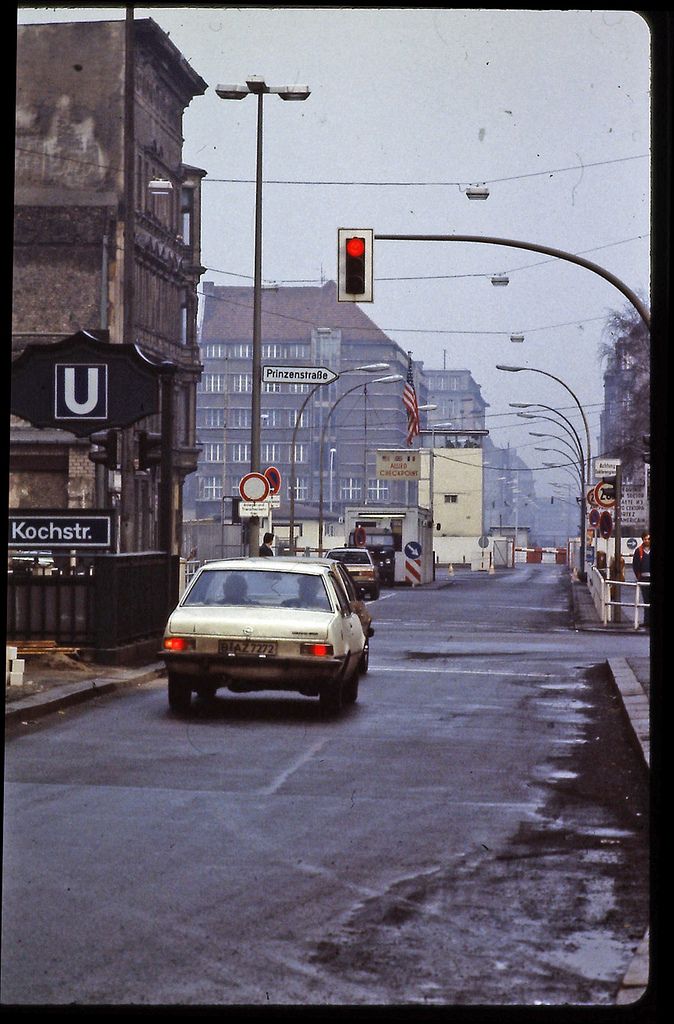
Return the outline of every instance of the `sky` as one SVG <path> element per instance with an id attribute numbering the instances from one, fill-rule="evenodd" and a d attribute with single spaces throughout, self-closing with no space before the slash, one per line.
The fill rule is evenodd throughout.
<path id="1" fill-rule="evenodd" d="M 312 91 L 306 103 L 287 103 L 270 94 L 264 100 L 263 273 L 264 282 L 317 284 L 336 278 L 337 228 L 368 227 L 377 234 L 466 234 L 524 241 L 580 255 L 611 272 L 648 303 L 650 280 L 650 25 L 635 11 L 429 8 L 245 7 L 181 5 L 135 7 L 135 18 L 152 17 L 210 88 L 192 101 L 184 116 L 184 162 L 203 168 L 202 279 L 221 285 L 253 284 L 256 100 L 223 101 L 214 92 L 219 84 L 243 84 L 249 75 L 261 75 L 270 86 L 304 84 Z M 557 456 L 537 452 L 529 421 L 517 418 L 509 402 L 539 402 L 559 409 L 583 430 L 573 393 L 585 412 L 596 455 L 604 373 L 598 352 L 609 312 L 630 307 L 621 293 L 597 274 L 564 261 L 514 247 L 479 243 L 374 241 L 374 303 L 362 305 L 365 314 L 427 368 L 468 368 L 483 391 L 491 439 L 498 445 L 511 444 L 533 469 Z M 124 18 L 124 6 L 18 6 L 18 23 Z M 490 188 L 488 200 L 468 200 L 465 189 L 480 183 Z M 545 371 L 508 373 L 495 369 L 499 363 Z M 540 473 L 539 480 L 569 482 L 560 470 Z M 508 273 L 507 287 L 492 286 L 493 274 Z M 524 334 L 524 343 L 511 343 L 511 334 Z"/>

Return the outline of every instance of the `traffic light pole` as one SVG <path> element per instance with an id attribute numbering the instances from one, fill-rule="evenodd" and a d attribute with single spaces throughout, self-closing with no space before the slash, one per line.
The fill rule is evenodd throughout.
<path id="1" fill-rule="evenodd" d="M 624 282 L 601 266 L 574 254 L 551 247 L 529 242 L 497 237 L 453 234 L 449 235 L 407 235 L 375 234 L 374 239 L 384 241 L 422 241 L 426 242 L 439 241 L 443 242 L 454 241 L 500 245 L 532 251 L 544 254 L 576 264 L 597 274 L 617 288 L 632 304 L 648 328 L 650 328 L 650 315 L 644 304 L 639 298 Z"/>

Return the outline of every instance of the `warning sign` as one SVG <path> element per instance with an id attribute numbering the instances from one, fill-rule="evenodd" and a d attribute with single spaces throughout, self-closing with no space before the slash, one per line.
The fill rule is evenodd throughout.
<path id="1" fill-rule="evenodd" d="M 643 485 L 623 485 L 621 492 L 620 515 L 622 524 L 646 527 L 648 520 L 648 509 Z"/>

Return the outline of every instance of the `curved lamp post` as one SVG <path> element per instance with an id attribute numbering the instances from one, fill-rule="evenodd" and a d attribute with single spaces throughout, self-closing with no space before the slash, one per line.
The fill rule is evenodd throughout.
<path id="1" fill-rule="evenodd" d="M 289 532 L 289 550 L 291 555 L 296 554 L 296 548 L 294 532 L 295 522 L 296 459 L 295 454 L 296 439 L 303 413 L 309 401 L 319 388 L 325 386 L 322 381 L 312 387 L 305 397 L 297 412 L 290 447 L 290 492 L 289 497 L 290 509 Z M 339 376 L 357 372 L 370 373 L 380 372 L 389 368 L 390 364 L 384 362 L 367 364 L 347 369 L 341 372 Z"/>
<path id="2" fill-rule="evenodd" d="M 567 432 L 571 432 L 577 443 L 582 458 L 586 459 L 579 436 L 576 429 L 570 419 L 558 410 L 553 407 L 548 406 L 541 403 L 509 403 L 510 407 L 520 409 L 544 409 L 554 414 L 558 417 L 563 420 L 566 425 Z M 559 426 L 563 426 L 557 420 L 542 415 L 535 412 L 531 413 L 527 413 L 519 412 L 517 416 L 534 420 L 544 419 L 554 423 Z"/>
<path id="3" fill-rule="evenodd" d="M 261 447 L 260 419 L 261 401 L 261 360 L 262 351 L 261 328 L 262 258 L 262 166 L 263 144 L 263 99 L 265 94 L 277 94 L 281 100 L 298 101 L 306 100 L 310 94 L 308 85 L 269 87 L 261 76 L 249 76 L 245 85 L 218 85 L 215 90 L 219 98 L 226 100 L 240 100 L 251 94 L 257 95 L 257 128 L 255 206 L 253 328 L 252 357 L 251 438 L 250 472 L 259 472 Z M 259 520 L 255 516 L 250 520 L 249 550 L 256 555 L 259 536 Z"/>
<path id="4" fill-rule="evenodd" d="M 322 427 L 319 444 L 319 517 L 318 540 L 318 549 L 319 557 L 323 552 L 323 455 L 325 435 L 330 419 L 337 406 L 350 394 L 369 383 L 375 384 L 396 382 L 404 379 L 403 374 L 391 374 L 371 381 L 367 381 L 353 386 L 343 393 L 333 404 L 328 412 Z"/>
<path id="5" fill-rule="evenodd" d="M 567 384 L 560 378 L 546 371 L 537 368 L 520 366 L 513 366 L 497 364 L 496 368 L 502 371 L 511 372 L 533 372 L 547 377 L 559 383 L 572 397 L 580 412 L 585 430 L 587 447 L 586 451 L 587 459 L 587 480 L 591 471 L 591 445 L 589 428 L 585 412 L 577 396 Z M 585 501 L 586 497 L 584 487 L 581 499 L 583 514 L 583 520 L 581 532 L 581 559 L 580 576 L 584 579 L 585 571 L 586 543 L 585 518 Z"/>

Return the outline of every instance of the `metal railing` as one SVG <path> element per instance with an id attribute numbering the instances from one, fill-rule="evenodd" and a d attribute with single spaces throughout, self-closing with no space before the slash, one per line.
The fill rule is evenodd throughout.
<path id="1" fill-rule="evenodd" d="M 596 608 L 604 626 L 617 621 L 614 609 L 628 609 L 633 628 L 637 629 L 643 621 L 644 609 L 650 608 L 650 582 L 627 581 L 609 580 L 596 566 L 592 566 L 591 570 L 588 574 L 588 586 Z"/>

